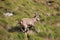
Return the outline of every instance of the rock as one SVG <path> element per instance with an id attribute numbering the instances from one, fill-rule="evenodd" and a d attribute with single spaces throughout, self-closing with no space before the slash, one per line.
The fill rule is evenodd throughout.
<path id="1" fill-rule="evenodd" d="M 57 23 L 56 26 L 60 26 L 60 23 Z"/>
<path id="2" fill-rule="evenodd" d="M 14 15 L 13 14 L 13 13 L 8 12 L 4 14 L 4 15 L 9 17 Z"/>
<path id="3" fill-rule="evenodd" d="M 60 27 L 60 23 L 57 23 L 53 24 L 53 26 L 58 27 Z"/>
<path id="4" fill-rule="evenodd" d="M 51 16 L 51 13 L 46 13 L 47 16 Z"/>
<path id="5" fill-rule="evenodd" d="M 51 4 L 55 2 L 53 1 L 47 1 L 47 3 L 46 1 L 47 5 L 50 5 L 48 6 L 53 5 Z"/>

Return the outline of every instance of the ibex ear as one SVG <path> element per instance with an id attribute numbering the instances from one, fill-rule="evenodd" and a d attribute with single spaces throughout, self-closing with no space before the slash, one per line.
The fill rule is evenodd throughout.
<path id="1" fill-rule="evenodd" d="M 41 15 L 38 16 L 41 18 Z"/>
<path id="2" fill-rule="evenodd" d="M 39 13 L 35 13 L 35 16 L 39 15 L 37 14 Z"/>
<path id="3" fill-rule="evenodd" d="M 37 13 L 34 13 L 34 17 L 38 16 L 37 15 Z"/>
<path id="4" fill-rule="evenodd" d="M 38 13 L 35 13 L 34 16 L 35 17 L 39 16 Z"/>

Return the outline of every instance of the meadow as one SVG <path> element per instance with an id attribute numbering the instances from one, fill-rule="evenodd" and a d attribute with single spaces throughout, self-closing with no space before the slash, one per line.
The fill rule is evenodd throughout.
<path id="1" fill-rule="evenodd" d="M 60 40 L 60 0 L 0 0 L 0 40 Z M 32 18 L 33 17 L 35 13 L 37 13 L 41 16 L 40 19 L 41 19 L 39 23 L 37 21 L 35 24 L 35 28 L 37 29 L 38 33 L 37 33 L 33 30 L 30 31 L 27 35 L 26 37 L 25 33 L 19 31 L 17 27 L 18 27 L 18 20 L 21 20 L 23 18 Z M 6 12 L 10 12 L 13 13 L 13 16 L 9 17 L 4 15 Z M 16 28 L 11 32 L 7 30 L 11 28 Z"/>

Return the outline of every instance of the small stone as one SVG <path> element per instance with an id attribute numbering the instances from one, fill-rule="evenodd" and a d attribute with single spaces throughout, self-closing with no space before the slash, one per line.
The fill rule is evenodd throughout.
<path id="1" fill-rule="evenodd" d="M 51 4 L 54 3 L 54 1 L 47 1 L 48 6 L 49 5 L 53 5 Z"/>
<path id="2" fill-rule="evenodd" d="M 51 13 L 46 13 L 47 16 L 51 16 Z"/>
<path id="3" fill-rule="evenodd" d="M 4 14 L 4 15 L 9 17 L 14 15 L 13 14 L 13 13 L 8 12 Z"/>
<path id="4" fill-rule="evenodd" d="M 56 26 L 60 26 L 60 23 L 57 23 Z"/>

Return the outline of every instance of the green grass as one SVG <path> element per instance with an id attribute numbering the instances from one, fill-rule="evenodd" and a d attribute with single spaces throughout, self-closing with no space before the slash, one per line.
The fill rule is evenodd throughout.
<path id="1" fill-rule="evenodd" d="M 27 40 L 25 39 L 28 38 L 28 40 L 45 40 L 45 38 L 49 38 L 47 39 L 54 38 L 52 39 L 51 40 L 55 39 L 54 40 L 58 38 L 59 37 L 60 39 L 60 27 L 58 27 L 55 25 L 53 24 L 60 23 L 60 16 L 58 15 L 54 15 L 56 14 L 60 14 L 60 10 L 59 11 L 54 8 L 56 6 L 57 8 L 57 4 L 60 9 L 60 1 L 60 0 L 53 0 L 56 2 L 52 5 L 54 6 L 47 6 L 49 5 L 45 4 L 46 0 L 36 0 L 37 1 L 31 0 L 8 0 L 2 1 L 0 0 L 0 7 L 3 7 L 1 8 L 0 9 L 0 40 Z M 17 24 L 18 22 L 17 21 L 23 18 L 32 18 L 35 12 L 36 13 L 37 13 L 41 15 L 40 19 L 43 20 L 39 22 L 41 23 L 36 22 L 38 23 L 35 23 L 35 26 L 36 30 L 40 33 L 35 33 L 32 29 L 33 33 L 32 34 L 28 34 L 28 37 L 27 38 L 26 36 L 24 33 L 20 32 L 9 32 L 3 27 L 6 26 L 8 24 L 13 27 L 15 27 L 19 24 Z M 12 12 L 16 15 L 14 15 L 11 17 L 4 16 L 4 14 L 7 12 Z M 53 14 L 53 16 L 47 16 L 47 13 Z M 43 1 L 44 3 L 41 2 Z"/>

